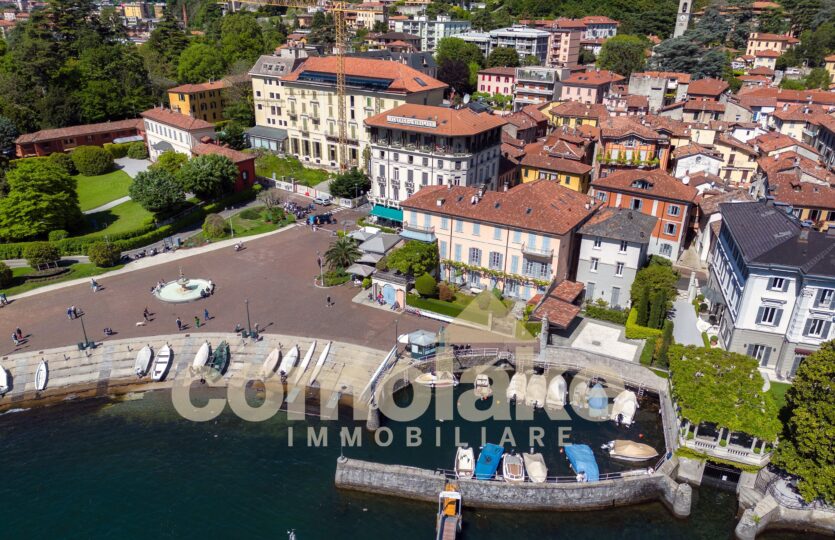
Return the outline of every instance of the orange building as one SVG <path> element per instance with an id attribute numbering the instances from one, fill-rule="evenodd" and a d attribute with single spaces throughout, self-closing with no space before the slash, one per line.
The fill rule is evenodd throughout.
<path id="1" fill-rule="evenodd" d="M 600 174 L 604 175 L 625 168 L 636 168 L 641 167 L 666 169 L 669 161 L 670 141 L 666 134 L 660 133 L 641 120 L 634 117 L 622 116 L 615 116 L 602 119 L 599 125 L 600 133 L 600 150 L 597 156 L 597 161 L 600 165 Z"/>

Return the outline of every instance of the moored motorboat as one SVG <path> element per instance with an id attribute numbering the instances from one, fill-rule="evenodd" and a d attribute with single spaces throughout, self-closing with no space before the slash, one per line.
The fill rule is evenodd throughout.
<path id="1" fill-rule="evenodd" d="M 589 389 L 587 380 L 577 380 L 575 379 L 573 388 L 571 404 L 576 409 L 582 409 L 587 407 L 587 396 Z"/>
<path id="2" fill-rule="evenodd" d="M 440 493 L 438 498 L 439 502 L 438 511 L 436 522 L 436 540 L 454 540 L 461 529 L 461 520 L 462 498 L 460 493 L 453 484 L 447 484 L 444 490 Z"/>
<path id="3" fill-rule="evenodd" d="M 137 354 L 135 362 L 134 371 L 137 377 L 142 377 L 147 374 L 150 368 L 153 355 L 153 351 L 150 346 L 146 345 Z"/>
<path id="4" fill-rule="evenodd" d="M 308 386 L 312 386 L 316 381 L 319 375 L 330 352 L 332 344 L 332 341 L 329 341 L 324 348 L 320 354 L 312 373 L 309 381 Z"/>
<path id="5" fill-rule="evenodd" d="M 0 396 L 6 394 L 9 390 L 9 375 L 4 367 L 0 366 Z"/>
<path id="6" fill-rule="evenodd" d="M 620 425 L 629 426 L 633 423 L 636 412 L 639 405 L 636 394 L 628 390 L 624 390 L 616 396 L 611 410 L 610 419 Z"/>
<path id="7" fill-rule="evenodd" d="M 615 440 L 601 446 L 603 450 L 607 450 L 612 458 L 624 461 L 640 462 L 654 458 L 659 455 L 657 451 L 649 445 L 627 440 Z"/>
<path id="8" fill-rule="evenodd" d="M 299 354 L 299 349 L 297 345 L 296 345 L 284 356 L 280 364 L 279 369 L 279 374 L 283 377 L 281 378 L 286 378 L 295 365 L 298 360 Z"/>
<path id="9" fill-rule="evenodd" d="M 169 369 L 173 355 L 170 347 L 166 344 L 158 353 L 153 364 L 153 370 L 152 377 L 154 381 L 163 381 Z"/>
<path id="10" fill-rule="evenodd" d="M 458 380 L 453 373 L 446 371 L 440 371 L 436 373 L 432 372 L 428 373 L 424 373 L 416 377 L 414 382 L 421 385 L 436 388 L 454 387 L 458 385 Z"/>
<path id="11" fill-rule="evenodd" d="M 266 358 L 262 367 L 262 374 L 265 379 L 269 378 L 275 372 L 281 358 L 281 354 L 279 348 L 274 348 Z"/>
<path id="12" fill-rule="evenodd" d="M 479 480 L 488 480 L 493 479 L 500 463 L 504 450 L 501 446 L 494 444 L 488 443 L 481 449 L 475 469 L 475 478 Z"/>
<path id="13" fill-rule="evenodd" d="M 199 348 L 193 360 L 192 365 L 192 370 L 197 371 L 204 367 L 208 363 L 211 353 L 211 347 L 207 340 L 203 342 Z"/>
<path id="14" fill-rule="evenodd" d="M 567 383 L 562 375 L 557 375 L 549 382 L 546 399 L 546 408 L 554 410 L 561 409 L 565 406 L 567 399 Z"/>
<path id="15" fill-rule="evenodd" d="M 493 392 L 489 376 L 483 373 L 478 375 L 477 374 L 474 384 L 474 392 L 476 396 L 483 400 L 485 400 L 492 396 Z"/>
<path id="16" fill-rule="evenodd" d="M 588 413 L 591 418 L 600 418 L 604 419 L 608 418 L 608 396 L 602 384 L 598 382 L 591 387 L 587 395 L 588 407 Z"/>
<path id="17" fill-rule="evenodd" d="M 512 452 L 503 456 L 503 478 L 505 482 L 511 482 L 513 483 L 524 482 L 525 478 L 525 473 L 523 459 L 520 455 L 515 454 L 515 452 Z"/>
<path id="18" fill-rule="evenodd" d="M 565 453 L 572 469 L 577 475 L 577 482 L 595 482 L 599 481 L 599 469 L 594 456 L 593 452 L 589 446 L 584 444 L 573 444 L 565 447 Z"/>
<path id="19" fill-rule="evenodd" d="M 47 385 L 48 379 L 48 366 L 45 360 L 42 360 L 39 364 L 35 374 L 36 390 L 41 391 L 45 389 Z"/>
<path id="20" fill-rule="evenodd" d="M 541 408 L 545 406 L 546 396 L 546 386 L 547 382 L 545 376 L 540 374 L 533 374 L 528 381 L 526 392 L 526 405 L 536 408 Z"/>
<path id="21" fill-rule="evenodd" d="M 522 453 L 524 464 L 528 476 L 533 483 L 544 483 L 547 478 L 547 469 L 542 454 L 538 453 Z"/>
<path id="22" fill-rule="evenodd" d="M 507 399 L 510 401 L 524 402 L 526 394 L 527 380 L 526 376 L 522 372 L 517 372 L 512 376 L 507 388 L 506 395 Z"/>
<path id="23" fill-rule="evenodd" d="M 316 340 L 313 340 L 297 370 L 296 370 L 292 384 L 297 385 L 301 379 L 308 367 L 314 353 L 317 344 Z"/>
<path id="24" fill-rule="evenodd" d="M 227 342 L 223 340 L 214 351 L 208 366 L 213 370 L 215 376 L 222 376 L 228 368 L 230 361 L 230 348 Z"/>
<path id="25" fill-rule="evenodd" d="M 469 479 L 473 477 L 475 466 L 474 452 L 472 448 L 466 447 L 458 447 L 456 453 L 454 470 L 457 478 Z"/>

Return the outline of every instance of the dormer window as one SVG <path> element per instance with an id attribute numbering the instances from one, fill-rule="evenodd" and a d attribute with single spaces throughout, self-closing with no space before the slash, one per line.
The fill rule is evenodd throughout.
<path id="1" fill-rule="evenodd" d="M 633 188 L 642 189 L 649 189 L 652 185 L 647 181 L 643 179 L 633 181 L 632 186 Z"/>

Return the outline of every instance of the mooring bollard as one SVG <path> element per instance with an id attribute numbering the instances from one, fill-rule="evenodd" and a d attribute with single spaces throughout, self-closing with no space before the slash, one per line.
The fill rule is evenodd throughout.
<path id="1" fill-rule="evenodd" d="M 373 403 L 369 405 L 369 411 L 368 409 L 366 428 L 370 431 L 376 431 L 380 426 L 379 409 L 377 405 Z"/>

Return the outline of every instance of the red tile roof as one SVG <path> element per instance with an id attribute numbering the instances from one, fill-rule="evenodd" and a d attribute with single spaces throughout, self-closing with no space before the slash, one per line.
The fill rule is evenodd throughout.
<path id="1" fill-rule="evenodd" d="M 755 53 L 755 57 L 772 58 L 777 58 L 781 56 L 781 53 L 778 52 L 773 50 L 762 50 Z"/>
<path id="2" fill-rule="evenodd" d="M 757 76 L 756 75 L 774 77 L 775 71 L 771 69 L 764 66 L 759 66 L 748 71 L 748 75 Z"/>
<path id="3" fill-rule="evenodd" d="M 781 173 L 774 175 L 769 175 L 768 182 L 769 194 L 775 197 L 776 201 L 792 205 L 801 208 L 819 208 L 835 210 L 835 189 L 829 184 L 801 180 L 799 172 Z"/>
<path id="4" fill-rule="evenodd" d="M 211 143 L 202 143 L 202 142 L 195 145 L 192 149 L 192 153 L 195 155 L 206 155 L 213 154 L 225 156 L 234 163 L 239 163 L 254 160 L 257 156 L 254 154 L 246 153 Z"/>
<path id="5" fill-rule="evenodd" d="M 688 87 L 687 91 L 688 95 L 709 96 L 718 97 L 729 88 L 728 83 L 723 80 L 710 78 L 704 78 L 691 82 Z"/>
<path id="6" fill-rule="evenodd" d="M 578 160 L 561 157 L 545 149 L 545 142 L 537 142 L 529 144 L 525 147 L 525 154 L 521 161 L 522 165 L 542 170 L 579 175 L 585 175 L 590 173 L 592 169 L 591 166 Z"/>
<path id="7" fill-rule="evenodd" d="M 505 192 L 486 191 L 480 201 L 472 205 L 472 198 L 477 195 L 478 189 L 472 187 L 426 186 L 401 203 L 402 208 L 415 209 L 437 214 L 535 231 L 556 236 L 566 235 L 584 223 L 601 204 L 587 196 L 548 180 L 540 180 L 518 185 Z"/>
<path id="8" fill-rule="evenodd" d="M 141 119 L 130 119 L 117 121 L 73 126 L 61 128 L 47 129 L 21 135 L 14 141 L 18 144 L 26 144 L 95 134 L 133 129 L 140 130 L 144 130 L 144 125 Z"/>
<path id="9" fill-rule="evenodd" d="M 762 100 L 757 104 L 767 105 L 775 103 L 809 103 L 823 105 L 835 105 L 835 93 L 826 91 L 816 90 L 791 90 L 779 88 L 755 88 L 739 93 L 740 101 L 744 103 L 748 100 L 757 99 Z"/>
<path id="10" fill-rule="evenodd" d="M 144 118 L 183 130 L 190 131 L 213 128 L 213 124 L 206 121 L 181 114 L 170 110 L 171 109 L 155 108 L 144 111 L 141 115 Z"/>
<path id="11" fill-rule="evenodd" d="M 581 308 L 576 305 L 557 298 L 552 294 L 542 300 L 531 315 L 532 319 L 541 320 L 547 317 L 549 325 L 564 329 L 569 327 L 574 319 L 579 315 Z"/>
<path id="12" fill-rule="evenodd" d="M 690 99 L 684 103 L 684 111 L 707 111 L 724 113 L 726 106 L 725 104 L 717 101 L 698 99 Z"/>
<path id="13" fill-rule="evenodd" d="M 509 76 L 515 78 L 516 74 L 516 68 L 512 67 L 494 67 L 490 68 L 483 69 L 478 72 L 479 75 L 494 75 Z"/>
<path id="14" fill-rule="evenodd" d="M 654 129 L 649 126 L 642 124 L 640 120 L 630 116 L 616 116 L 602 119 L 598 127 L 601 129 L 601 138 L 613 139 L 617 139 L 625 137 L 629 135 L 634 135 L 646 140 L 652 141 L 656 141 L 662 138 L 660 134 Z"/>
<path id="15" fill-rule="evenodd" d="M 563 85 L 586 86 L 599 86 L 625 80 L 621 75 L 605 70 L 590 71 L 577 73 L 571 75 L 563 81 Z"/>
<path id="16" fill-rule="evenodd" d="M 790 35 L 786 35 L 769 33 L 753 33 L 749 35 L 748 41 L 773 41 L 793 43 L 799 43 L 799 40 Z"/>
<path id="17" fill-rule="evenodd" d="M 401 63 L 367 58 L 344 57 L 345 74 L 349 76 L 382 79 L 390 79 L 391 82 L 386 90 L 390 92 L 405 93 L 414 93 L 446 88 L 446 84 Z M 282 79 L 286 81 L 296 81 L 303 72 L 317 72 L 335 74 L 337 70 L 337 59 L 334 55 L 326 57 L 310 57 L 295 70 Z"/>
<path id="18" fill-rule="evenodd" d="M 652 78 L 675 79 L 680 83 L 685 83 L 689 84 L 691 80 L 691 75 L 686 73 L 676 72 L 652 71 L 646 71 L 644 72 L 639 72 L 631 74 L 633 77 L 644 78 Z"/>
<path id="19" fill-rule="evenodd" d="M 674 158 L 679 159 L 686 157 L 700 154 L 717 159 L 722 159 L 721 154 L 713 150 L 704 147 L 696 143 L 692 143 L 687 145 L 678 147 L 672 153 Z"/>
<path id="20" fill-rule="evenodd" d="M 179 93 L 190 94 L 198 92 L 216 90 L 221 90 L 227 87 L 229 85 L 223 80 L 217 80 L 219 81 L 214 81 L 196 84 L 187 84 L 171 88 L 166 91 L 169 93 Z"/>
<path id="21" fill-rule="evenodd" d="M 571 303 L 575 301 L 584 290 L 584 284 L 580 282 L 575 282 L 567 280 L 563 280 L 551 291 L 550 295 L 560 300 Z"/>
<path id="22" fill-rule="evenodd" d="M 698 191 L 691 186 L 686 185 L 666 172 L 659 170 L 624 170 L 613 173 L 608 176 L 599 178 L 592 182 L 593 188 L 605 191 L 616 191 L 634 194 L 653 199 L 663 199 L 691 203 L 695 200 Z M 646 188 L 636 187 L 634 183 L 643 180 L 650 185 Z"/>
<path id="23" fill-rule="evenodd" d="M 549 110 L 553 116 L 564 117 L 587 118 L 596 118 L 598 119 L 610 116 L 605 106 L 601 104 L 587 104 L 577 101 L 565 101 L 554 106 Z"/>
<path id="24" fill-rule="evenodd" d="M 366 119 L 366 125 L 371 126 L 446 136 L 462 136 L 473 135 L 501 127 L 507 123 L 506 119 L 487 113 L 478 113 L 468 108 L 455 109 L 444 107 L 414 104 L 405 104 Z M 435 122 L 436 127 L 410 125 L 396 122 L 389 122 L 389 117 L 407 118 Z"/>
<path id="25" fill-rule="evenodd" d="M 796 146 L 805 148 L 815 153 L 819 153 L 814 148 L 787 135 L 775 131 L 769 132 L 749 140 L 749 144 L 754 145 L 759 148 L 760 153 L 768 154 L 774 151 Z"/>

